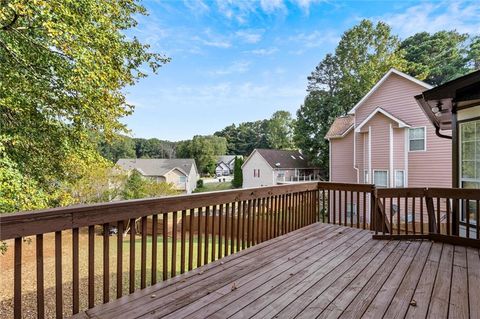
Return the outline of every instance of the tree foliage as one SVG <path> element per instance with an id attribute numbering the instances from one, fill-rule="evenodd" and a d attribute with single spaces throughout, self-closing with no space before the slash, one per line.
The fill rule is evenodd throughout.
<path id="1" fill-rule="evenodd" d="M 291 115 L 288 111 L 276 111 L 269 120 L 267 126 L 267 131 L 266 136 L 270 147 L 274 149 L 291 149 L 294 147 L 293 138 L 293 125 L 294 121 Z"/>
<path id="2" fill-rule="evenodd" d="M 123 199 L 129 200 L 130 199 L 139 199 L 144 198 L 157 197 L 169 195 L 173 195 L 179 193 L 174 189 L 173 185 L 165 182 L 159 182 L 143 177 L 137 170 L 133 170 L 130 174 L 126 181 L 125 186 L 121 194 Z"/>
<path id="3" fill-rule="evenodd" d="M 100 132 L 108 137 L 114 133 L 126 129 L 119 119 L 132 113 L 134 107 L 126 102 L 123 89 L 146 75 L 144 65 L 149 66 L 154 72 L 169 59 L 149 51 L 148 46 L 141 43 L 135 38 L 127 38 L 124 31 L 136 26 L 135 16 L 147 13 L 145 9 L 134 0 L 115 1 L 99 0 L 11 0 L 2 2 L 0 10 L 0 126 L 5 137 L 4 151 L 22 177 L 33 181 L 40 189 L 51 197 L 63 183 L 71 183 L 78 176 L 70 160 L 74 159 L 74 163 L 89 157 L 96 151 L 91 136 L 92 132 Z M 48 205 L 55 206 L 63 199 L 59 198 Z"/>
<path id="4" fill-rule="evenodd" d="M 191 158 L 195 159 L 197 167 L 200 173 L 207 174 L 214 174 L 216 164 L 217 156 L 225 154 L 227 150 L 227 142 L 224 137 L 214 136 L 203 136 L 197 135 L 191 140 L 183 141 L 178 143 L 176 153 L 179 158 Z"/>
<path id="5" fill-rule="evenodd" d="M 242 187 L 243 183 L 243 175 L 242 168 L 243 162 L 244 162 L 242 157 L 237 157 L 236 155 L 234 165 L 234 176 L 232 181 L 232 185 L 236 188 L 238 188 Z"/>

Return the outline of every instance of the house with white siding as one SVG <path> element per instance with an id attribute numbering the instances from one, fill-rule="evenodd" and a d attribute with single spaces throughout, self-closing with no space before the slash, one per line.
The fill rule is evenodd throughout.
<path id="1" fill-rule="evenodd" d="M 426 114 L 413 97 L 432 87 L 430 85 L 392 68 L 351 110 L 346 116 L 339 117 L 335 120 L 325 138 L 329 140 L 330 150 L 330 181 L 349 183 L 372 183 L 379 187 L 452 187 L 452 154 L 450 141 L 438 137 Z"/>
<path id="2" fill-rule="evenodd" d="M 321 180 L 321 169 L 310 164 L 309 160 L 299 150 L 255 149 L 245 161 L 242 166 L 243 182 L 243 188 L 270 186 L 285 183 Z"/>

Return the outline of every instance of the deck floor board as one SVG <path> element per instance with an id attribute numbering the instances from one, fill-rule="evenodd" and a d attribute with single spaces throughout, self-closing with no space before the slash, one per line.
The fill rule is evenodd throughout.
<path id="1" fill-rule="evenodd" d="M 369 231 L 318 223 L 262 243 L 207 265 L 103 305 L 99 305 L 81 314 L 85 318 L 383 318 L 403 317 L 410 318 L 475 318 L 480 316 L 480 254 L 479 249 L 415 240 L 374 240 Z"/>

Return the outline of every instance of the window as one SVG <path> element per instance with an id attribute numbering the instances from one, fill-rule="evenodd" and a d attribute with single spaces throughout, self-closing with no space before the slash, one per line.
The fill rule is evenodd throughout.
<path id="1" fill-rule="evenodd" d="M 378 187 L 388 187 L 388 170 L 374 170 L 373 176 L 374 178 L 374 184 Z"/>
<path id="2" fill-rule="evenodd" d="M 186 176 L 179 176 L 179 183 L 185 183 L 186 181 Z"/>
<path id="3" fill-rule="evenodd" d="M 260 176 L 260 169 L 254 169 L 254 177 L 259 178 Z"/>
<path id="4" fill-rule="evenodd" d="M 369 183 L 369 177 L 368 170 L 364 170 L 364 183 Z"/>
<path id="5" fill-rule="evenodd" d="M 425 126 L 420 128 L 413 128 L 409 130 L 409 151 L 425 151 L 426 147 L 426 130 Z"/>
<path id="6" fill-rule="evenodd" d="M 277 177 L 280 178 L 286 177 L 285 176 L 285 172 L 281 170 L 280 169 L 277 173 Z"/>
<path id="7" fill-rule="evenodd" d="M 399 187 L 401 188 L 405 187 L 405 171 L 403 170 L 396 170 L 395 173 L 395 187 Z"/>

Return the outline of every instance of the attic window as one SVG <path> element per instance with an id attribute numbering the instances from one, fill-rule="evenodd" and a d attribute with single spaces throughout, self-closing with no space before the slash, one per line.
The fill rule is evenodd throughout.
<path id="1" fill-rule="evenodd" d="M 295 156 L 291 155 L 291 158 L 295 160 L 296 159 Z"/>

